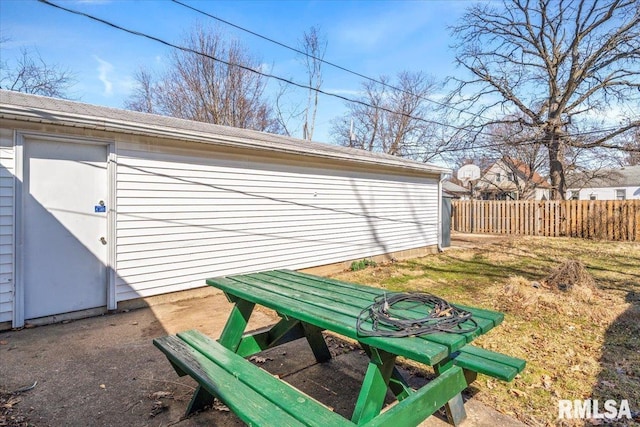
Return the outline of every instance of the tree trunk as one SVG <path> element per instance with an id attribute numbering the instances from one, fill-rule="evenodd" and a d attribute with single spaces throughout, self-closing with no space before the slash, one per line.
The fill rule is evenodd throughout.
<path id="1" fill-rule="evenodd" d="M 566 188 L 564 169 L 565 159 L 565 149 L 564 144 L 561 139 L 562 137 L 557 130 L 551 130 L 546 133 L 546 138 L 549 156 L 549 165 L 551 185 L 552 187 L 550 197 L 553 200 L 565 200 Z"/>

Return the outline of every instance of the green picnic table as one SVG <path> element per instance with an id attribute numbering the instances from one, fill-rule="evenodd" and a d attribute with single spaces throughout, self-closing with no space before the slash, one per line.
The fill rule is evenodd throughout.
<path id="1" fill-rule="evenodd" d="M 419 336 L 397 337 L 362 336 L 356 328 L 356 318 L 385 290 L 287 270 L 275 270 L 263 272 L 206 279 L 207 284 L 222 290 L 234 305 L 218 342 L 194 330 L 156 339 L 154 343 L 167 357 L 179 375 L 191 375 L 199 385 L 186 411 L 188 415 L 211 404 L 215 396 L 222 401 L 248 425 L 271 426 L 299 425 L 314 426 L 365 425 L 416 426 L 444 405 L 450 423 L 457 425 L 466 418 L 461 392 L 481 373 L 509 382 L 525 367 L 525 361 L 470 345 L 471 341 L 502 323 L 503 315 L 495 311 L 459 306 L 472 313 L 474 320 L 460 326 L 464 329 L 477 325 L 474 331 L 460 334 L 436 333 Z M 351 419 L 347 420 L 309 396 L 251 363 L 245 358 L 261 351 L 301 338 L 306 338 L 318 363 L 328 361 L 331 356 L 321 331 L 329 331 L 358 341 L 369 357 L 368 365 Z M 396 366 L 398 356 L 433 367 L 437 377 L 417 390 L 409 387 Z M 246 327 L 256 304 L 275 310 L 282 319 L 270 328 L 245 333 Z M 398 403 L 382 411 L 388 388 L 397 397 Z"/>

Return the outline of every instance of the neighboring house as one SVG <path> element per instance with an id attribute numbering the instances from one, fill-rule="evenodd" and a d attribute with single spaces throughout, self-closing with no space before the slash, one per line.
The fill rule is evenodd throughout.
<path id="1" fill-rule="evenodd" d="M 612 169 L 604 169 L 596 171 L 584 172 L 571 174 L 567 176 L 567 199 L 582 200 L 623 200 L 640 199 L 640 166 L 627 166 L 622 168 Z"/>
<path id="2" fill-rule="evenodd" d="M 300 269 L 323 266 L 344 268 L 345 263 L 373 256 L 400 258 L 433 252 L 441 242 L 441 181 L 449 169 L 391 156 L 264 133 L 0 90 L 0 329 L 60 320 L 59 315 L 80 317 L 118 309 L 122 302 L 205 286 L 205 278 L 279 268 Z"/>
<path id="3" fill-rule="evenodd" d="M 474 188 L 474 197 L 483 200 L 548 200 L 551 187 L 547 180 L 536 172 L 532 172 L 527 165 L 515 159 L 504 158 L 494 163 L 484 171 Z"/>
<path id="4" fill-rule="evenodd" d="M 470 197 L 470 190 L 459 185 L 455 183 L 450 180 L 446 180 L 442 182 L 442 187 L 443 195 L 450 198 L 455 199 L 459 199 L 468 200 Z"/>

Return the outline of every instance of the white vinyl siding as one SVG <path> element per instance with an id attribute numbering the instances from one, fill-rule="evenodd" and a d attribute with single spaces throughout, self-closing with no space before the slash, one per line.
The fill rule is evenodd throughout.
<path id="1" fill-rule="evenodd" d="M 118 301 L 203 286 L 206 277 L 278 268 L 298 269 L 437 244 L 437 179 L 367 173 L 359 171 L 331 169 L 312 164 L 267 162 L 245 156 L 235 158 L 210 151 L 185 154 L 154 152 L 122 148 L 118 148 L 117 184 L 117 265 L 116 296 Z"/>
<path id="2" fill-rule="evenodd" d="M 640 199 L 640 187 L 636 186 L 630 186 L 626 187 L 604 187 L 574 189 L 570 190 L 573 194 L 578 192 L 579 200 L 627 200 Z M 624 195 L 624 199 L 619 197 Z"/>
<path id="3" fill-rule="evenodd" d="M 9 129 L 0 129 L 0 322 L 12 321 L 13 316 L 14 264 L 14 163 L 13 131 Z"/>

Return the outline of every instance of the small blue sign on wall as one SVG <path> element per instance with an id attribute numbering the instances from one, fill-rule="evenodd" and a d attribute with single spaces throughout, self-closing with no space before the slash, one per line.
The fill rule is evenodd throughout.
<path id="1" fill-rule="evenodd" d="M 106 212 L 106 206 L 98 205 L 94 205 L 95 213 L 102 213 Z"/>

